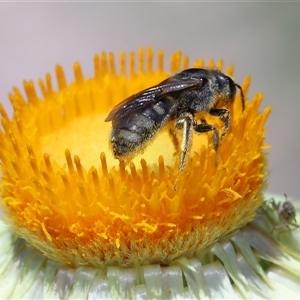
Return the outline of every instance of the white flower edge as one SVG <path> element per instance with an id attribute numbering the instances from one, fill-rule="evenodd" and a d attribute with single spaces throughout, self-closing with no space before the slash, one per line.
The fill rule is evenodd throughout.
<path id="1" fill-rule="evenodd" d="M 242 298 L 247 299 L 256 298 L 297 298 L 300 293 L 300 254 L 294 249 L 300 249 L 300 229 L 285 232 L 279 236 L 270 233 L 276 224 L 272 223 L 276 217 L 276 212 L 271 209 L 260 215 L 252 222 L 234 234 L 208 248 L 206 252 L 192 258 L 181 257 L 168 266 L 153 265 L 125 268 L 114 266 L 108 267 L 104 270 L 87 267 L 72 268 L 48 259 L 30 246 L 23 240 L 15 237 L 10 231 L 9 227 L 0 220 L 0 278 L 1 282 L 0 293 L 0 299 L 148 299 L 215 299 Z M 299 222 L 300 202 L 292 201 L 298 212 L 297 220 Z M 283 201 L 286 199 L 275 196 L 276 201 Z M 270 199 L 269 194 L 265 199 Z"/>

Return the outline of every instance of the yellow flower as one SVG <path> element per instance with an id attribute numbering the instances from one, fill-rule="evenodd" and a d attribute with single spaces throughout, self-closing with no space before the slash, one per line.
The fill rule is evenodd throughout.
<path id="1" fill-rule="evenodd" d="M 1 105 L 2 124 L 0 143 L 0 153 L 2 173 L 1 191 L 4 220 L 9 226 L 1 225 L 0 237 L 7 245 L 1 254 L 10 258 L 0 272 L 0 278 L 11 272 L 10 265 L 22 253 L 20 263 L 15 269 L 25 275 L 18 283 L 7 286 L 1 291 L 3 297 L 65 297 L 132 298 L 143 295 L 147 298 L 183 297 L 186 293 L 190 297 L 253 296 L 261 293 L 269 284 L 266 273 L 251 249 L 251 233 L 260 221 L 253 221 L 263 203 L 263 190 L 266 184 L 267 168 L 264 135 L 264 125 L 271 110 L 268 106 L 263 112 L 258 112 L 262 94 L 257 94 L 252 101 L 246 100 L 246 107 L 243 112 L 239 94 L 230 108 L 232 117 L 230 131 L 222 141 L 217 152 L 211 146 L 211 134 L 194 135 L 188 162 L 183 172 L 178 172 L 179 159 L 165 127 L 143 153 L 137 154 L 131 162 L 118 161 L 112 155 L 109 145 L 111 124 L 104 121 L 112 107 L 132 94 L 160 82 L 175 72 L 188 67 L 188 58 L 178 52 L 172 55 L 170 72 L 164 71 L 163 52 L 158 52 L 158 68 L 153 67 L 153 50 L 139 50 L 137 72 L 134 53 L 130 54 L 128 69 L 126 54 L 120 54 L 120 65 L 116 67 L 113 53 L 96 55 L 94 61 L 95 75 L 88 80 L 83 76 L 79 63 L 74 64 L 75 81 L 67 85 L 62 67 L 56 67 L 58 89 L 54 90 L 50 75 L 39 82 L 43 97 L 39 97 L 32 82 L 24 82 L 26 99 L 16 87 L 10 97 L 15 113 L 10 119 Z M 212 289 L 212 274 L 222 283 L 219 291 Z M 221 121 L 205 115 L 208 122 L 219 128 Z M 216 65 L 211 60 L 207 67 L 222 69 L 222 61 Z M 247 77 L 242 87 L 245 95 L 250 81 Z M 194 62 L 194 67 L 203 67 L 203 60 Z M 269 209 L 264 209 L 262 215 L 268 220 Z M 245 276 L 251 273 L 254 277 L 253 282 Z M 233 70 L 231 66 L 226 73 L 232 76 Z M 268 245 L 274 242 L 268 237 Z M 279 252 L 281 244 L 276 241 Z M 269 233 L 274 233 L 269 225 Z M 255 230 L 254 235 L 262 234 Z M 273 260 L 262 258 L 276 264 Z"/>

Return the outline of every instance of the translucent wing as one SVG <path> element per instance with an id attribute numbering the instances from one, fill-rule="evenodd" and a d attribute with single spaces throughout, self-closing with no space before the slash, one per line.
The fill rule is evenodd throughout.
<path id="1" fill-rule="evenodd" d="M 151 87 L 131 96 L 120 103 L 114 107 L 105 120 L 106 122 L 121 118 L 129 114 L 134 112 L 144 106 L 147 106 L 158 101 L 163 97 L 175 94 L 181 91 L 196 89 L 200 88 L 202 84 L 202 78 L 192 78 L 184 76 L 176 76 L 182 73 L 180 73 L 167 79 L 155 86 Z"/>

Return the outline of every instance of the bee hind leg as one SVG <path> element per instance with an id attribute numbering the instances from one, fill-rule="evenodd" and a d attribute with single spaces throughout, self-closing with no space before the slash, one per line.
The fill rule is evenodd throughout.
<path id="1" fill-rule="evenodd" d="M 182 141 L 180 147 L 181 152 L 180 161 L 179 171 L 182 172 L 184 169 L 189 151 L 191 147 L 192 138 L 193 132 L 193 128 L 196 122 L 195 123 L 194 116 L 190 113 L 186 112 L 181 114 L 177 120 L 175 125 L 177 129 L 181 129 L 183 132 L 182 137 Z"/>

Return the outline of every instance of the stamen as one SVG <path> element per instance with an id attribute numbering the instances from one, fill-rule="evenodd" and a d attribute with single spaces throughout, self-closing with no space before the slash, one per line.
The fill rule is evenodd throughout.
<path id="1" fill-rule="evenodd" d="M 225 61 L 221 60 L 217 62 L 219 63 L 216 64 L 216 69 L 218 70 L 222 70 L 224 66 L 224 62 Z"/>
<path id="2" fill-rule="evenodd" d="M 37 189 L 41 192 L 45 189 L 43 187 L 38 180 L 34 177 L 32 177 L 30 178 L 33 183 Z"/>
<path id="3" fill-rule="evenodd" d="M 129 74 L 130 78 L 134 77 L 135 75 L 135 55 L 132 51 L 129 56 L 129 60 L 130 64 Z"/>
<path id="4" fill-rule="evenodd" d="M 251 76 L 247 76 L 247 78 L 246 76 L 243 82 L 242 87 L 242 88 L 244 95 L 246 95 L 248 91 L 251 81 Z"/>
<path id="5" fill-rule="evenodd" d="M 164 68 L 164 52 L 161 50 L 159 50 L 157 56 L 158 56 L 157 60 L 158 58 L 158 72 L 163 72 Z"/>
<path id="6" fill-rule="evenodd" d="M 48 195 L 51 199 L 53 199 L 58 200 L 54 198 L 56 197 L 55 196 L 53 192 L 49 186 L 45 185 L 44 184 L 44 188 Z"/>
<path id="7" fill-rule="evenodd" d="M 106 52 L 102 52 L 100 58 L 101 74 L 106 74 L 108 71 L 107 57 Z"/>
<path id="8" fill-rule="evenodd" d="M 40 173 L 37 165 L 36 158 L 33 154 L 30 154 L 28 158 L 29 158 L 30 165 L 36 177 L 38 178 L 40 177 Z"/>
<path id="9" fill-rule="evenodd" d="M 106 156 L 104 152 L 102 152 L 101 151 L 100 156 L 102 171 L 103 174 L 106 178 L 108 175 L 108 171 L 106 159 Z"/>
<path id="10" fill-rule="evenodd" d="M 122 76 L 126 76 L 126 57 L 125 52 L 121 52 L 119 57 L 120 63 L 120 75 Z"/>
<path id="11" fill-rule="evenodd" d="M 84 79 L 82 72 L 81 66 L 80 63 L 76 62 L 73 67 L 74 74 L 75 78 L 75 81 L 78 83 L 82 83 Z"/>
<path id="12" fill-rule="evenodd" d="M 93 182 L 94 188 L 96 192 L 99 190 L 100 186 L 99 178 L 97 170 L 96 171 L 95 167 L 92 167 L 91 169 L 91 173 Z"/>
<path id="13" fill-rule="evenodd" d="M 4 118 L 8 120 L 9 118 L 2 104 L 0 102 L 0 113 L 3 119 Z"/>
<path id="14" fill-rule="evenodd" d="M 267 120 L 272 110 L 273 109 L 269 106 L 265 108 L 264 111 L 260 125 L 260 126 L 262 129 Z"/>
<path id="15" fill-rule="evenodd" d="M 29 102 L 30 103 L 34 105 L 36 105 L 38 104 L 38 100 L 35 89 L 34 85 L 32 81 L 23 81 L 23 85 Z"/>
<path id="16" fill-rule="evenodd" d="M 69 181 L 67 175 L 63 174 L 61 174 L 61 177 L 64 185 L 67 190 L 70 190 L 71 188 L 70 182 Z"/>
<path id="17" fill-rule="evenodd" d="M 74 174 L 75 171 L 74 168 L 71 156 L 70 150 L 68 149 L 66 149 L 65 152 L 65 156 L 69 172 L 70 175 Z"/>
<path id="18" fill-rule="evenodd" d="M 150 46 L 147 50 L 147 71 L 148 73 L 152 73 L 153 71 L 153 48 L 151 47 Z"/>
<path id="19" fill-rule="evenodd" d="M 26 144 L 27 150 L 29 155 L 35 156 L 32 146 L 30 143 L 28 143 Z"/>
<path id="20" fill-rule="evenodd" d="M 132 181 L 135 182 L 139 181 L 139 177 L 136 171 L 136 168 L 134 163 L 132 162 L 130 162 L 130 169 L 131 173 Z"/>
<path id="21" fill-rule="evenodd" d="M 43 156 L 46 167 L 49 174 L 53 174 L 53 170 L 52 165 L 50 159 L 50 157 L 48 153 L 44 153 L 44 155 Z"/>
<path id="22" fill-rule="evenodd" d="M 59 65 L 56 65 L 55 72 L 56 70 L 56 75 L 58 86 L 59 91 L 61 91 L 67 87 L 66 79 L 65 76 L 63 68 Z"/>
<path id="23" fill-rule="evenodd" d="M 77 172 L 81 180 L 84 180 L 84 175 L 82 167 L 80 160 L 80 159 L 76 154 L 74 157 L 74 161 L 76 166 Z"/>
<path id="24" fill-rule="evenodd" d="M 232 65 L 230 65 L 227 69 L 225 73 L 227 76 L 233 76 L 234 72 L 234 66 Z"/>
<path id="25" fill-rule="evenodd" d="M 151 187 L 151 198 L 149 203 L 150 205 L 151 213 L 155 214 L 159 213 L 159 210 L 161 206 L 159 205 L 159 201 L 156 200 L 159 199 L 160 199 L 159 190 L 159 183 L 157 179 L 154 179 L 150 187 Z"/>
<path id="26" fill-rule="evenodd" d="M 178 72 L 180 68 L 180 66 L 181 56 L 182 56 L 180 51 L 178 51 L 176 52 L 171 55 L 170 68 L 170 72 L 173 73 Z"/>
<path id="27" fill-rule="evenodd" d="M 19 90 L 18 88 L 14 87 L 13 89 L 13 93 L 9 94 L 9 98 L 14 109 L 14 111 L 17 111 L 19 108 L 24 106 L 25 104 L 26 106 L 26 102 Z"/>
<path id="28" fill-rule="evenodd" d="M 140 163 L 141 163 L 142 170 L 143 180 L 144 182 L 148 182 L 149 176 L 148 171 L 148 167 L 146 162 L 145 159 L 141 159 Z"/>
<path id="29" fill-rule="evenodd" d="M 203 68 L 205 62 L 203 58 L 196 60 L 193 65 L 194 68 Z"/>
<path id="30" fill-rule="evenodd" d="M 126 176 L 125 163 L 123 160 L 120 160 L 119 165 L 119 169 L 121 180 L 124 181 L 126 180 Z"/>
<path id="31" fill-rule="evenodd" d="M 189 68 L 189 57 L 187 56 L 183 56 L 183 62 L 182 63 L 183 69 L 185 69 Z"/>
<path id="32" fill-rule="evenodd" d="M 113 198 L 113 199 L 117 200 L 115 186 L 114 180 L 112 176 L 110 174 L 109 176 L 109 183 L 111 194 Z"/>
<path id="33" fill-rule="evenodd" d="M 19 111 L 16 111 L 15 114 L 15 118 L 18 131 L 19 134 L 22 138 L 23 132 L 23 126 L 21 120 Z"/>
<path id="34" fill-rule="evenodd" d="M 114 54 L 111 52 L 109 52 L 108 57 L 109 64 L 110 74 L 114 75 L 118 74 L 116 72 L 115 61 Z"/>
<path id="35" fill-rule="evenodd" d="M 165 179 L 166 174 L 165 170 L 164 159 L 162 155 L 161 154 L 158 158 L 159 168 L 159 180 L 161 181 Z"/>
<path id="36" fill-rule="evenodd" d="M 211 58 L 208 62 L 207 67 L 209 69 L 214 70 L 215 68 L 215 61 L 212 59 Z"/>
<path id="37" fill-rule="evenodd" d="M 14 94 L 10 93 L 9 94 L 9 99 L 12 105 L 14 112 L 18 110 L 20 107 L 20 102 L 18 96 Z"/>
<path id="38" fill-rule="evenodd" d="M 50 187 L 51 185 L 51 179 L 49 175 L 45 170 L 41 169 L 40 171 L 42 176 L 45 180 Z"/>
<path id="39" fill-rule="evenodd" d="M 1 120 L 1 124 L 5 132 L 8 134 L 10 133 L 10 124 L 8 119 L 2 117 Z"/>
<path id="40" fill-rule="evenodd" d="M 44 81 L 40 78 L 38 81 L 39 86 L 41 91 L 44 98 L 46 98 L 47 94 L 47 92 L 46 87 Z"/>
<path id="41" fill-rule="evenodd" d="M 10 131 L 9 134 L 10 140 L 16 154 L 17 158 L 21 158 L 22 154 L 20 149 L 19 146 L 19 145 L 16 141 L 12 133 Z"/>
<path id="42" fill-rule="evenodd" d="M 100 60 L 100 59 L 99 55 L 94 55 L 94 76 L 95 78 L 99 78 L 101 73 Z"/>
<path id="43" fill-rule="evenodd" d="M 81 183 L 79 183 L 78 186 L 79 191 L 81 196 L 84 201 L 85 205 L 87 202 L 87 197 L 85 188 L 83 184 Z"/>
<path id="44" fill-rule="evenodd" d="M 48 73 L 47 72 L 45 79 L 46 77 L 46 83 L 47 91 L 49 95 L 53 93 L 52 80 L 52 78 L 50 74 Z"/>
<path id="45" fill-rule="evenodd" d="M 23 174 L 19 166 L 19 163 L 16 162 L 15 158 L 11 158 L 13 159 L 10 159 L 10 162 L 18 177 L 22 179 L 24 178 Z"/>
<path id="46" fill-rule="evenodd" d="M 262 93 L 256 93 L 258 94 L 254 95 L 254 98 L 252 104 L 253 105 L 252 108 L 251 112 L 253 116 L 259 109 L 260 105 L 262 101 Z"/>
<path id="47" fill-rule="evenodd" d="M 44 222 L 41 223 L 42 230 L 44 233 L 47 239 L 51 242 L 52 242 L 52 238 L 48 231 L 47 230 L 45 226 Z"/>

